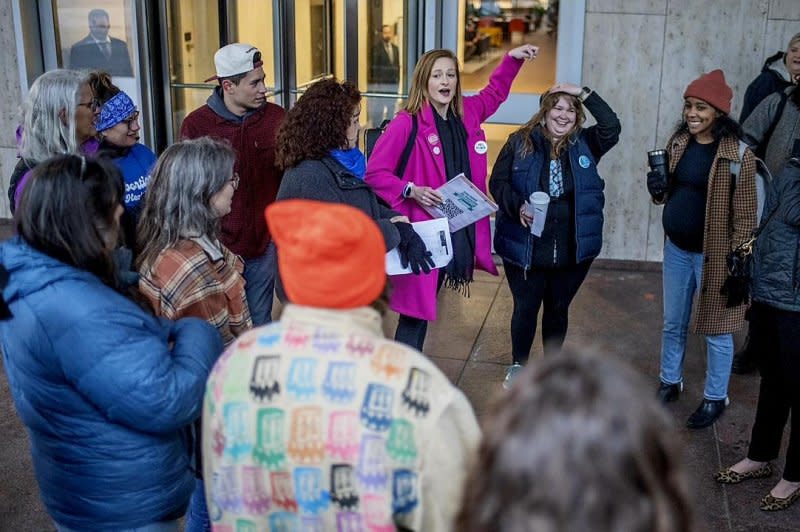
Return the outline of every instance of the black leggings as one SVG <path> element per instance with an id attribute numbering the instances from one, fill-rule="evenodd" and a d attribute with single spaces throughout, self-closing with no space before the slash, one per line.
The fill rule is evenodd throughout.
<path id="1" fill-rule="evenodd" d="M 398 324 L 395 335 L 395 341 L 408 345 L 422 352 L 427 331 L 428 321 L 423 319 L 413 317 L 402 314 L 399 314 Z M 436 292 L 438 296 L 444 280 L 444 269 L 440 269 L 437 284 L 437 288 Z"/>
<path id="2" fill-rule="evenodd" d="M 778 457 L 783 433 L 791 411 L 790 433 L 783 478 L 791 482 L 800 482 L 800 312 L 782 310 L 756 301 L 751 307 L 750 346 L 761 375 L 760 388 L 757 407 L 748 454 L 748 458 L 757 461 L 770 461 Z"/>
<path id="3" fill-rule="evenodd" d="M 514 305 L 511 324 L 512 356 L 514 363 L 523 364 L 527 362 L 536 332 L 538 314 L 540 306 L 544 304 L 542 320 L 542 338 L 545 356 L 557 353 L 563 345 L 568 327 L 568 314 L 569 306 L 589 271 L 592 261 L 588 261 L 562 268 L 525 270 L 504 260 L 505 273 L 512 294 Z"/>

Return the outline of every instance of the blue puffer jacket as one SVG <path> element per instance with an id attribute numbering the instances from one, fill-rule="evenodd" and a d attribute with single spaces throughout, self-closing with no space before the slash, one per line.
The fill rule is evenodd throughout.
<path id="1" fill-rule="evenodd" d="M 0 334 L 7 376 L 18 414 L 28 429 L 34 466 L 42 498 L 53 520 L 69 529 L 98 531 L 125 529 L 183 515 L 194 486 L 187 446 L 181 430 L 200 415 L 206 378 L 223 347 L 217 330 L 199 319 L 188 319 L 175 322 L 154 318 L 89 273 L 67 265 L 30 247 L 18 237 L 0 244 L 0 263 L 11 273 L 3 295 L 14 317 L 0 323 Z"/>

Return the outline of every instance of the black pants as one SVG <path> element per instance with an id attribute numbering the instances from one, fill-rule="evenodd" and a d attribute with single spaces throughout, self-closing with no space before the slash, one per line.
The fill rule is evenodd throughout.
<path id="1" fill-rule="evenodd" d="M 514 307 L 511 324 L 512 356 L 515 363 L 524 364 L 528 359 L 536 330 L 539 307 L 544 306 L 542 321 L 542 338 L 545 356 L 557 353 L 563 345 L 568 327 L 568 314 L 569 306 L 589 271 L 592 261 L 588 260 L 578 264 L 563 268 L 551 269 L 532 269 L 527 271 L 504 260 L 505 272 L 513 298 Z"/>
<path id="2" fill-rule="evenodd" d="M 423 351 L 423 346 L 427 331 L 428 324 L 427 320 L 422 319 L 400 314 L 394 340 L 396 341 L 411 346 L 419 351 Z M 444 281 L 444 269 L 440 269 L 437 284 L 437 296 Z"/>
<path id="3" fill-rule="evenodd" d="M 761 377 L 758 402 L 748 454 L 749 459 L 762 462 L 776 459 L 779 453 L 784 428 L 791 412 L 790 434 L 783 478 L 794 483 L 800 481 L 800 312 L 785 311 L 756 301 L 751 308 L 751 345 Z"/>

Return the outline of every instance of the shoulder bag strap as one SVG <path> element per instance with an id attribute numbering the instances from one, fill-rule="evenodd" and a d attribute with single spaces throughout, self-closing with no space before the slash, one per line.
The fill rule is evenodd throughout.
<path id="1" fill-rule="evenodd" d="M 395 170 L 395 174 L 398 178 L 402 178 L 408 163 L 411 153 L 413 150 L 417 134 L 418 126 L 416 113 L 411 115 L 412 121 L 412 128 L 405 147 L 397 166 Z"/>

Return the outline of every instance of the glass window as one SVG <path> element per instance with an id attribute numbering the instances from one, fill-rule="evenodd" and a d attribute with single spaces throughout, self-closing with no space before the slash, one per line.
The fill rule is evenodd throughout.
<path id="1" fill-rule="evenodd" d="M 234 0 L 232 5 L 234 10 L 233 18 L 234 24 L 232 42 L 242 42 L 251 44 L 259 49 L 262 53 L 263 66 L 266 76 L 265 82 L 270 93 L 275 91 L 275 64 L 273 22 L 273 8 L 272 1 L 266 0 Z"/>
<path id="2" fill-rule="evenodd" d="M 407 1 L 384 1 L 376 0 L 360 4 L 359 17 L 359 28 L 366 28 L 366 31 L 359 31 L 359 72 L 360 90 L 365 93 L 365 101 L 362 107 L 362 118 L 372 127 L 378 126 L 383 120 L 392 118 L 405 100 L 404 96 L 407 92 L 406 68 L 407 48 L 407 27 L 406 23 Z"/>
<path id="3" fill-rule="evenodd" d="M 141 100 L 140 86 L 138 82 L 140 63 L 135 22 L 134 0 L 52 0 L 56 40 L 56 55 L 58 67 L 65 68 L 95 70 L 103 70 L 111 74 L 115 85 L 126 92 L 139 107 Z"/>
<path id="4" fill-rule="evenodd" d="M 460 7 L 460 24 L 463 29 L 460 33 L 458 51 L 459 60 L 462 66 L 462 86 L 464 91 L 477 91 L 485 86 L 493 69 L 507 50 L 526 43 L 534 44 L 540 48 L 539 58 L 520 71 L 512 86 L 512 93 L 533 93 L 540 94 L 555 83 L 556 67 L 556 49 L 558 30 L 558 0 L 500 1 L 479 1 L 465 0 Z"/>
<path id="5" fill-rule="evenodd" d="M 332 3 L 328 0 L 295 0 L 295 72 L 297 88 L 301 90 L 313 82 L 327 75 L 334 73 L 331 54 L 331 37 L 334 25 L 332 18 Z M 335 2 L 337 11 L 342 12 L 341 2 Z M 340 42 L 344 42 L 343 37 Z"/>
<path id="6" fill-rule="evenodd" d="M 172 100 L 172 131 L 174 140 L 178 138 L 181 124 L 187 114 L 204 104 L 215 84 L 207 84 L 203 81 L 215 74 L 213 55 L 220 48 L 220 38 L 219 7 L 218 0 L 170 0 L 168 7 L 168 26 L 167 35 L 169 50 L 169 78 Z"/>

